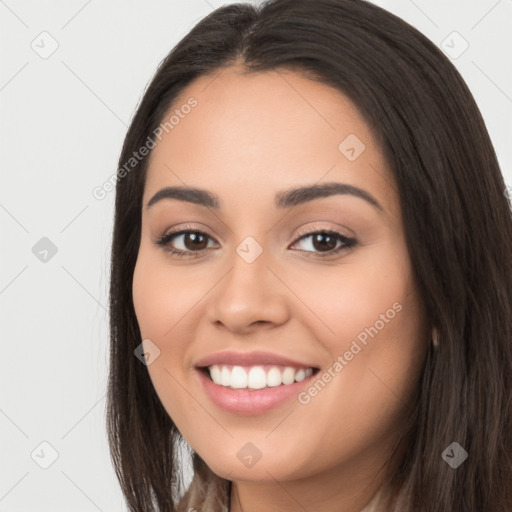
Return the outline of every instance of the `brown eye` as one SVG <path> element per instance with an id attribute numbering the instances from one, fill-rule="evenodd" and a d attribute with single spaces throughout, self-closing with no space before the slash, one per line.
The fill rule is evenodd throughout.
<path id="1" fill-rule="evenodd" d="M 328 234 L 318 233 L 313 235 L 312 244 L 315 249 L 321 251 L 321 252 L 326 251 L 335 250 L 338 240 L 333 236 Z"/>
<path id="2" fill-rule="evenodd" d="M 199 230 L 188 229 L 184 229 L 179 231 L 169 233 L 162 236 L 156 243 L 166 251 L 172 255 L 179 257 L 194 257 L 201 256 L 208 248 L 208 241 L 213 240 L 209 235 Z M 294 244 L 294 246 L 301 243 L 306 247 L 302 252 L 310 252 L 319 257 L 330 256 L 334 255 L 345 249 L 349 249 L 357 244 L 355 239 L 346 237 L 335 231 L 324 230 L 309 233 L 301 236 Z M 303 242 L 310 239 L 308 243 Z"/>
<path id="3" fill-rule="evenodd" d="M 190 250 L 201 250 L 206 248 L 207 244 L 207 238 L 199 232 L 189 232 L 183 234 L 183 242 L 185 247 Z"/>
<path id="4" fill-rule="evenodd" d="M 208 248 L 208 242 L 212 238 L 202 231 L 194 230 L 181 230 L 176 232 L 172 232 L 162 236 L 156 243 L 169 253 L 180 256 L 195 256 L 199 255 Z"/>
<path id="5" fill-rule="evenodd" d="M 308 243 L 302 243 L 307 249 L 301 249 L 307 252 L 312 252 L 321 257 L 335 254 L 344 249 L 347 249 L 356 245 L 356 239 L 346 237 L 335 231 L 323 230 L 325 231 L 317 231 L 301 236 L 294 245 L 309 239 Z"/>

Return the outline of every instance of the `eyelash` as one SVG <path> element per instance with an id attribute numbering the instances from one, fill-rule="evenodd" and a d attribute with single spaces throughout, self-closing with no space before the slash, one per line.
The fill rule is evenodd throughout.
<path id="1" fill-rule="evenodd" d="M 168 233 L 164 235 L 155 243 L 172 256 L 180 257 L 195 258 L 201 256 L 208 249 L 204 249 L 199 251 L 183 251 L 178 249 L 170 248 L 169 243 L 172 239 L 183 234 L 196 233 L 211 238 L 207 233 L 189 226 L 185 226 L 185 228 L 177 231 Z M 316 253 L 315 251 L 316 256 L 321 258 L 335 255 L 345 249 L 349 249 L 357 245 L 357 241 L 353 238 L 346 237 L 335 231 L 326 229 L 326 230 L 307 231 L 298 233 L 298 237 L 293 244 L 294 245 L 301 240 L 317 234 L 321 234 L 333 236 L 342 242 L 342 246 L 324 253 Z M 315 252 L 313 251 L 302 251 L 305 252 Z"/>

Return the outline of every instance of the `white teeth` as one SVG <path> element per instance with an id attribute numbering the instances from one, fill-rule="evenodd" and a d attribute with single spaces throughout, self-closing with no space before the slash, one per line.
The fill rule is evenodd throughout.
<path id="1" fill-rule="evenodd" d="M 224 386 L 230 386 L 231 384 L 231 372 L 228 368 L 224 366 L 221 370 L 221 376 L 219 384 L 223 385 Z"/>
<path id="2" fill-rule="evenodd" d="M 266 375 L 264 369 L 260 366 L 255 366 L 250 369 L 248 379 L 248 383 L 247 387 L 254 389 L 261 389 L 266 387 Z M 241 366 L 240 368 L 245 374 L 245 371 Z"/>
<path id="3" fill-rule="evenodd" d="M 217 384 L 235 389 L 261 389 L 267 387 L 275 387 L 281 385 L 289 385 L 295 382 L 300 382 L 313 374 L 313 368 L 303 368 L 297 369 L 292 367 L 272 366 L 265 372 L 264 366 L 257 366 L 247 367 L 222 365 L 216 364 L 208 367 L 212 381 Z"/>
<path id="4" fill-rule="evenodd" d="M 286 367 L 282 373 L 282 383 L 286 385 L 289 385 L 293 383 L 295 379 L 295 376 L 296 372 L 294 368 L 290 367 Z"/>
<path id="5" fill-rule="evenodd" d="M 282 382 L 281 377 L 281 373 L 279 369 L 275 367 L 271 367 L 267 373 L 266 378 L 267 385 L 270 387 L 280 386 Z"/>
<path id="6" fill-rule="evenodd" d="M 304 369 L 300 369 L 296 372 L 295 379 L 298 383 L 299 382 L 305 379 L 305 371 Z"/>
<path id="7" fill-rule="evenodd" d="M 231 372 L 231 377 L 230 382 L 230 386 L 237 389 L 246 388 L 248 383 L 248 378 L 247 374 L 241 366 L 234 366 Z"/>
<path id="8" fill-rule="evenodd" d="M 218 365 L 214 365 L 209 368 L 212 379 L 215 382 L 220 382 L 221 380 L 221 371 Z"/>

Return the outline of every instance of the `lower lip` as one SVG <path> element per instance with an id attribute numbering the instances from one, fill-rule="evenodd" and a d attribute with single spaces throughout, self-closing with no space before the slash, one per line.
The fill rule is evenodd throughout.
<path id="1" fill-rule="evenodd" d="M 301 381 L 288 385 L 281 385 L 273 387 L 267 387 L 259 390 L 235 389 L 215 384 L 202 370 L 197 370 L 201 382 L 206 393 L 213 402 L 219 407 L 225 411 L 238 414 L 251 415 L 263 413 L 272 409 L 287 401 L 292 397 L 296 397 L 305 386 L 309 384 L 315 373 Z"/>

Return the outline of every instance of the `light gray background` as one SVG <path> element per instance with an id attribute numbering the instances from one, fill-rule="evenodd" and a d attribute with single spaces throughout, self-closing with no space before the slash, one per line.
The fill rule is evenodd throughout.
<path id="1" fill-rule="evenodd" d="M 0 511 L 126 511 L 109 458 L 104 425 L 108 346 L 107 314 L 109 258 L 114 192 L 101 201 L 94 198 L 91 191 L 114 174 L 125 132 L 139 100 L 160 61 L 200 18 L 225 2 L 208 0 L 180 1 L 62 0 L 52 2 L 0 0 L 1 74 L 0 80 L 1 124 L 1 158 L 0 220 L 2 236 L 0 287 L 2 336 L 0 425 L 1 433 Z M 495 146 L 507 183 L 512 184 L 512 64 L 512 0 L 483 0 L 473 1 L 383 0 L 374 2 L 405 19 L 454 56 L 462 50 L 464 41 L 452 32 L 457 31 L 470 46 L 453 61 L 475 95 Z M 55 255 L 44 253 L 45 246 L 34 246 L 45 236 L 58 248 Z M 51 463 L 53 450 L 59 455 L 46 470 L 39 465 Z M 55 52 L 47 56 L 53 44 L 59 44 Z"/>

